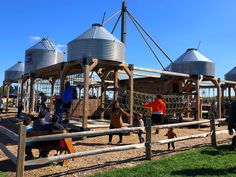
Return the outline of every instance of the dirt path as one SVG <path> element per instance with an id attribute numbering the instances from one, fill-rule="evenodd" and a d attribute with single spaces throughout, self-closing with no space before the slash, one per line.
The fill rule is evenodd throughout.
<path id="1" fill-rule="evenodd" d="M 145 162 L 145 148 L 142 149 L 130 150 L 119 152 L 108 153 L 86 157 L 82 157 L 75 161 L 70 160 L 67 166 L 63 167 L 59 165 L 55 164 L 50 164 L 36 168 L 34 167 L 26 169 L 25 176 L 31 176 L 29 177 L 38 176 L 84 176 L 89 175 L 116 168 L 132 167 L 138 164 Z M 176 142 L 176 151 L 167 151 L 167 145 L 155 146 L 152 147 L 152 158 L 157 159 L 161 158 L 190 149 L 208 145 L 210 144 L 210 137 L 180 142 Z M 113 141 L 114 145 L 107 145 L 108 140 L 107 136 L 100 137 L 88 138 L 84 140 L 78 141 L 73 142 L 76 152 L 108 147 L 117 146 L 116 142 L 118 142 L 118 137 L 114 135 Z M 11 161 L 7 160 L 7 157 L 0 150 L 0 171 L 5 172 L 9 176 L 15 176 L 15 165 Z M 174 129 L 174 130 L 178 137 L 194 134 L 209 132 L 209 127 L 205 127 L 200 129 L 196 128 L 178 128 Z M 16 123 L 19 122 L 14 119 L 14 115 L 9 115 L 0 122 L 0 125 L 3 125 L 17 132 L 17 127 Z M 138 143 L 138 137 L 136 133 L 131 135 L 123 137 L 123 144 L 127 144 Z M 16 153 L 17 150 L 16 145 L 12 144 L 11 143 L 8 138 L 1 134 L 0 137 L 0 142 L 7 144 L 12 151 Z M 220 143 L 230 143 L 231 138 L 228 134 L 217 136 L 217 141 Z M 164 135 L 167 131 L 162 129 L 158 135 L 153 131 L 152 138 L 154 140 L 167 139 Z M 224 130 L 226 129 L 225 125 L 217 128 L 217 130 Z M 36 155 L 39 153 L 35 150 L 34 153 Z M 55 152 L 51 152 L 52 156 Z"/>

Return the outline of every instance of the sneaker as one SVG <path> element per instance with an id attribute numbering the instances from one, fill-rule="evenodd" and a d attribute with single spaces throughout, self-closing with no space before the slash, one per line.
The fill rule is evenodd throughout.
<path id="1" fill-rule="evenodd" d="M 120 141 L 118 142 L 116 143 L 118 144 L 122 144 L 122 142 Z"/>
<path id="2" fill-rule="evenodd" d="M 108 145 L 112 145 L 112 142 L 108 142 Z"/>
<path id="3" fill-rule="evenodd" d="M 66 119 L 61 122 L 63 123 L 69 123 L 69 120 Z"/>

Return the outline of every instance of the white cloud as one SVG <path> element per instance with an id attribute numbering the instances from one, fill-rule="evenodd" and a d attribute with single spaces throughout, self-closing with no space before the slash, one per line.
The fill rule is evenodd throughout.
<path id="1" fill-rule="evenodd" d="M 36 36 L 29 36 L 30 42 L 32 42 L 39 41 L 41 38 L 42 37 Z"/>
<path id="2" fill-rule="evenodd" d="M 68 46 L 64 44 L 57 44 L 57 47 L 60 48 L 66 48 Z"/>

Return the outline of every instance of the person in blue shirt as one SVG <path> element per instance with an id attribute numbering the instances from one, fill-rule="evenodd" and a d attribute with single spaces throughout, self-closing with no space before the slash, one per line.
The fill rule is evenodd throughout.
<path id="1" fill-rule="evenodd" d="M 32 147 L 31 149 L 32 144 L 31 142 L 27 142 L 26 145 L 25 153 L 26 155 L 25 159 L 28 160 L 33 159 L 34 157 L 32 151 Z M 24 124 L 26 128 L 26 132 L 28 132 L 32 131 L 32 126 L 30 125 L 31 123 L 31 119 L 30 117 L 26 117 L 25 119 L 24 117 L 23 124 Z"/>
<path id="2" fill-rule="evenodd" d="M 61 121 L 64 123 L 68 123 L 69 121 L 69 115 L 71 106 L 73 99 L 73 89 L 70 85 L 70 83 L 68 80 L 65 84 L 65 88 L 62 93 L 62 101 L 65 114 L 65 120 Z"/>

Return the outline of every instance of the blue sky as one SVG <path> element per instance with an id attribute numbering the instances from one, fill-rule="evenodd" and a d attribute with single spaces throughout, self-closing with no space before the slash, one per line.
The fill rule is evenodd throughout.
<path id="1" fill-rule="evenodd" d="M 197 47 L 200 40 L 201 43 L 199 51 L 214 62 L 216 65 L 216 76 L 223 79 L 225 73 L 232 69 L 236 64 L 235 60 L 236 44 L 236 25 L 235 21 L 236 17 L 236 0 L 134 0 L 127 0 L 127 5 L 129 10 L 139 21 L 173 60 L 177 59 L 188 48 Z M 92 23 L 101 22 L 103 14 L 106 11 L 106 17 L 110 16 L 121 8 L 122 0 L 39 0 L 6 0 L 0 2 L 0 83 L 4 77 L 4 71 L 12 66 L 19 60 L 24 61 L 25 50 L 35 44 L 41 38 L 48 36 L 56 43 L 60 45 L 62 51 L 66 51 L 65 45 L 90 27 Z M 128 19 L 127 34 L 127 48 L 126 59 L 127 63 L 150 68 L 161 69 L 161 67 L 152 55 L 133 25 Z M 156 50 L 164 66 L 170 64 L 168 60 Z M 110 32 L 115 23 L 114 20 L 105 25 Z M 117 29 L 115 35 L 119 38 L 120 29 Z"/>

